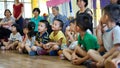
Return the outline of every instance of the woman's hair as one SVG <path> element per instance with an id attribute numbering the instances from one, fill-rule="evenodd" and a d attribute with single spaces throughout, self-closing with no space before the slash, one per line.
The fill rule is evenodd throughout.
<path id="1" fill-rule="evenodd" d="M 62 20 L 58 19 L 53 20 L 56 21 L 58 21 L 60 23 L 60 27 L 63 28 L 64 24 Z"/>
<path id="2" fill-rule="evenodd" d="M 87 13 L 80 13 L 76 19 L 76 25 L 84 31 L 87 31 L 85 30 L 90 29 L 92 22 L 92 17 Z"/>
<path id="3" fill-rule="evenodd" d="M 57 9 L 55 10 L 59 11 L 59 7 L 58 6 L 54 6 L 54 7 L 51 8 L 53 9 Z"/>
<path id="4" fill-rule="evenodd" d="M 120 17 L 120 6 L 116 4 L 109 4 L 111 5 L 107 5 L 103 10 L 104 13 L 107 14 L 110 20 L 116 23 L 119 21 Z"/>
<path id="5" fill-rule="evenodd" d="M 47 32 L 50 34 L 52 31 L 52 29 L 48 21 L 46 20 L 41 20 L 40 23 L 44 23 L 47 29 Z"/>
<path id="6" fill-rule="evenodd" d="M 85 2 L 85 6 L 86 8 L 88 4 L 88 0 L 83 0 Z M 80 0 L 77 0 L 77 4 L 78 2 Z"/>
<path id="7" fill-rule="evenodd" d="M 40 9 L 38 8 L 34 8 L 32 12 L 33 14 L 36 10 L 37 11 L 39 15 L 40 13 Z"/>
<path id="8" fill-rule="evenodd" d="M 9 11 L 10 15 L 12 15 L 11 11 L 8 9 L 7 8 L 4 12 L 5 17 L 6 16 L 6 12 Z"/>

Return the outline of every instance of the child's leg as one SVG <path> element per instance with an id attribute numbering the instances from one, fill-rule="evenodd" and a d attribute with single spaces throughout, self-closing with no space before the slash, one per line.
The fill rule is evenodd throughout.
<path id="1" fill-rule="evenodd" d="M 120 58 L 117 58 L 119 55 L 120 54 L 119 51 L 115 51 L 112 55 L 105 60 L 105 68 L 111 68 L 109 67 L 116 68 L 116 63 L 117 65 L 116 61 L 119 60 L 120 60 Z"/>
<path id="2" fill-rule="evenodd" d="M 9 45 L 8 50 L 9 48 L 16 49 L 16 46 L 18 46 L 19 41 L 15 41 Z"/>
<path id="3" fill-rule="evenodd" d="M 80 47 L 78 46 L 76 46 L 75 49 L 77 54 L 83 57 L 87 55 L 87 52 Z"/>
<path id="4" fill-rule="evenodd" d="M 31 47 L 29 45 L 25 45 L 25 48 L 30 56 L 34 56 L 38 53 L 36 51 L 32 51 Z"/>
<path id="5" fill-rule="evenodd" d="M 57 45 L 53 45 L 52 48 L 52 50 L 59 50 L 61 48 Z"/>
<path id="6" fill-rule="evenodd" d="M 99 54 L 100 53 L 96 51 L 91 49 L 91 50 L 88 51 L 88 56 L 89 54 L 90 58 L 97 62 L 102 61 L 105 59 Z"/>
<path id="7" fill-rule="evenodd" d="M 67 59 L 71 61 L 72 59 L 72 55 L 73 51 L 69 49 L 65 49 L 64 48 L 63 53 Z"/>

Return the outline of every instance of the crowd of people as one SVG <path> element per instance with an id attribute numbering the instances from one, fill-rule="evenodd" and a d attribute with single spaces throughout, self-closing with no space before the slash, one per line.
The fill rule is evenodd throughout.
<path id="1" fill-rule="evenodd" d="M 52 24 L 51 24 L 45 19 L 41 16 L 39 16 L 40 12 L 40 8 L 34 8 L 32 12 L 34 16 L 28 23 L 24 24 L 24 20 L 22 16 L 23 10 L 24 5 L 17 0 L 15 0 L 15 4 L 13 6 L 13 15 L 14 17 L 11 16 L 12 14 L 9 9 L 6 9 L 4 13 L 5 16 L 0 23 L 0 39 L 1 45 L 0 45 L 2 50 L 16 50 L 21 54 L 27 54 L 31 56 L 41 55 L 60 56 L 61 59 L 65 59 L 70 61 L 71 63 L 76 65 L 83 64 L 87 66 L 89 68 L 119 68 L 120 66 L 120 25 L 119 27 L 120 19 L 120 9 L 119 0 L 111 0 L 111 4 L 110 4 L 106 6 L 102 9 L 102 16 L 100 20 L 99 24 L 96 29 L 96 36 L 93 29 L 92 17 L 93 13 L 88 7 L 87 9 L 88 1 L 89 0 L 76 0 L 77 4 L 80 9 L 76 14 L 76 16 L 74 19 L 70 20 L 65 16 L 61 15 L 59 12 L 59 8 L 56 6 L 52 7 L 52 10 L 54 17 L 52 20 Z"/>

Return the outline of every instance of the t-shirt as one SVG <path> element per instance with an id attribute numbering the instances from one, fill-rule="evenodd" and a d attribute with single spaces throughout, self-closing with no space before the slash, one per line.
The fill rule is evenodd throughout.
<path id="1" fill-rule="evenodd" d="M 55 42 L 59 41 L 62 37 L 62 44 L 66 44 L 66 39 L 62 31 L 60 31 L 57 33 L 58 34 L 54 36 L 54 31 L 50 34 L 49 38 L 51 38 L 49 39 Z"/>
<path id="2" fill-rule="evenodd" d="M 35 38 L 35 36 L 34 36 L 30 39 L 32 40 L 28 39 L 26 41 L 26 45 L 29 45 L 30 47 L 34 46 Z"/>
<path id="3" fill-rule="evenodd" d="M 97 50 L 99 47 L 97 40 L 97 38 L 93 35 L 90 34 L 86 32 L 83 38 L 83 40 L 79 34 L 78 39 L 78 45 L 82 45 L 85 50 L 88 51 L 89 49 L 93 49 Z"/>
<path id="4" fill-rule="evenodd" d="M 12 33 L 11 32 L 9 40 L 13 42 L 16 41 L 22 41 L 22 37 L 18 31 L 15 35 Z"/>
<path id="5" fill-rule="evenodd" d="M 120 27 L 119 26 L 115 26 L 115 27 L 110 30 L 111 31 L 106 31 L 103 35 L 103 43 L 106 50 L 108 51 L 113 47 L 115 46 L 113 45 L 120 43 Z"/>
<path id="6" fill-rule="evenodd" d="M 40 16 L 39 15 L 37 19 L 33 17 L 32 19 L 31 17 L 31 21 L 35 23 L 35 27 L 34 31 L 38 31 L 38 25 L 41 20 L 44 20 L 44 18 Z"/>
<path id="7" fill-rule="evenodd" d="M 22 10 L 23 4 L 21 3 L 18 5 L 13 4 L 15 5 L 13 5 L 14 13 L 14 17 L 17 18 L 20 14 Z"/>
<path id="8" fill-rule="evenodd" d="M 36 34 L 36 42 L 37 40 L 39 44 L 40 42 L 44 44 L 48 43 L 49 39 L 49 35 L 47 31 L 43 34 L 41 36 L 39 32 Z"/>
<path id="9" fill-rule="evenodd" d="M 15 18 L 11 17 L 10 18 L 4 17 L 6 18 L 3 18 L 1 22 L 3 22 L 3 23 L 11 21 L 11 24 L 6 25 L 2 26 L 9 29 L 11 29 L 11 25 L 15 23 Z"/>

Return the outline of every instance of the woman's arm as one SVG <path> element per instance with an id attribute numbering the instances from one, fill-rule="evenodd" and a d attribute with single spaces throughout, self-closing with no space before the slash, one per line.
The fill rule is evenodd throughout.
<path id="1" fill-rule="evenodd" d="M 20 14 L 17 18 L 16 20 L 17 20 L 22 16 L 24 9 L 24 7 L 21 8 L 21 13 Z M 21 4 L 22 4 L 22 3 L 21 2 Z"/>

